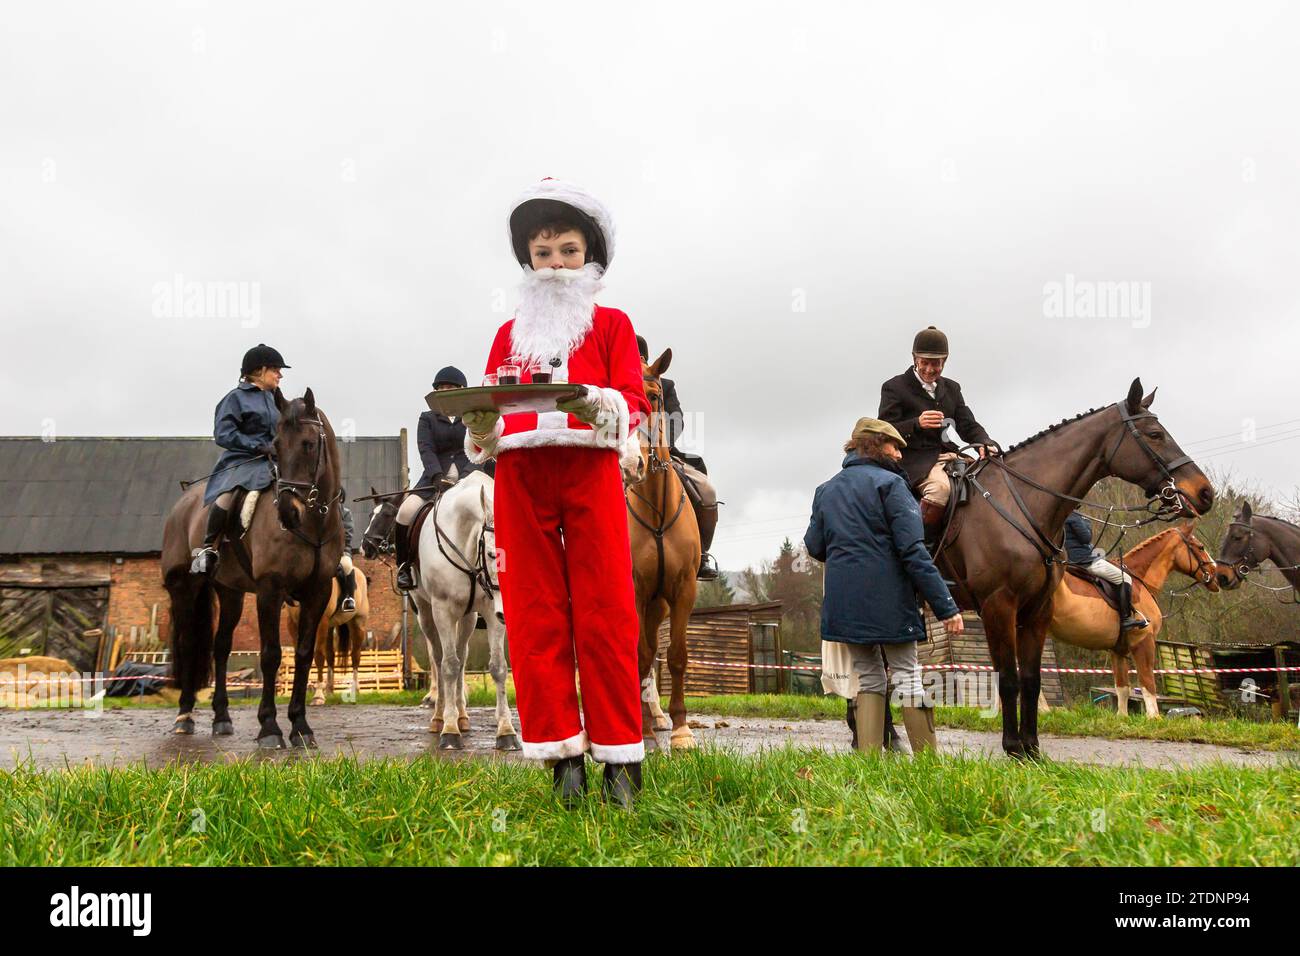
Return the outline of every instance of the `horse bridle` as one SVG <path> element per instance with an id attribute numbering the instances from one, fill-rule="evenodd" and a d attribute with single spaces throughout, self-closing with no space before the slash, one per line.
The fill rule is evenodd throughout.
<path id="1" fill-rule="evenodd" d="M 488 567 L 486 540 L 487 533 L 495 533 L 494 524 L 485 518 L 478 535 L 475 559 L 473 563 L 445 533 L 438 522 L 438 511 L 442 495 L 438 494 L 434 501 L 432 519 L 434 525 L 435 537 L 440 553 L 455 568 L 468 576 L 470 580 L 470 591 L 463 614 L 468 614 L 475 601 L 477 588 L 481 587 L 488 596 L 492 597 L 500 585 L 493 582 Z M 443 543 L 453 551 L 463 564 L 459 564 L 446 550 Z"/>
<path id="2" fill-rule="evenodd" d="M 342 489 L 331 499 L 322 503 L 318 486 L 325 442 L 327 437 L 324 424 L 320 419 L 300 419 L 299 424 L 316 425 L 318 430 L 317 452 L 311 482 L 297 481 L 281 478 L 276 460 L 271 462 L 276 488 L 275 497 L 278 508 L 282 496 L 286 493 L 294 495 L 310 510 L 315 510 L 323 516 L 328 514 L 331 505 L 342 497 Z M 307 489 L 305 495 L 301 489 Z"/>
<path id="3" fill-rule="evenodd" d="M 1222 562 L 1233 568 L 1237 575 L 1244 580 L 1248 574 L 1259 566 L 1259 561 L 1255 555 L 1253 545 L 1255 530 L 1251 524 L 1238 521 L 1231 521 L 1228 526 L 1245 528 L 1247 536 L 1247 547 L 1234 562 Z"/>
<path id="4" fill-rule="evenodd" d="M 1212 559 L 1207 562 L 1200 554 L 1206 550 L 1202 544 L 1199 552 L 1193 543 L 1193 538 L 1180 527 L 1173 529 L 1178 533 L 1190 557 L 1196 563 L 1191 576 L 1196 583 L 1204 586 L 1209 584 L 1214 578 L 1216 571 L 1216 562 Z"/>
<path id="5" fill-rule="evenodd" d="M 1126 402 L 1122 402 L 1117 404 L 1121 419 L 1125 426 L 1111 450 L 1103 461 L 1107 472 L 1113 474 L 1112 463 L 1126 436 L 1131 436 L 1140 448 L 1157 467 L 1166 482 L 1155 496 L 1172 505 L 1177 501 L 1182 508 L 1184 494 L 1177 486 L 1173 472 L 1179 468 L 1193 462 L 1192 457 L 1186 454 L 1167 462 L 1160 457 L 1141 434 L 1135 423 L 1142 418 L 1158 418 L 1146 408 L 1136 413 L 1130 413 Z"/>

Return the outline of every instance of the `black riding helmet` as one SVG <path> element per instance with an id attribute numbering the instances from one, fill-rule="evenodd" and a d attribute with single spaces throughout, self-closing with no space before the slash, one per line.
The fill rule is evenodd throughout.
<path id="1" fill-rule="evenodd" d="M 449 366 L 441 369 L 437 374 L 433 383 L 434 388 L 443 384 L 449 384 L 463 388 L 467 386 L 467 381 L 463 372 L 454 366 Z"/>
<path id="2" fill-rule="evenodd" d="M 945 334 L 934 326 L 929 326 L 916 334 L 911 351 L 920 358 L 947 358 L 949 354 L 948 340 Z"/>
<path id="3" fill-rule="evenodd" d="M 643 361 L 648 363 L 648 345 L 644 337 L 638 334 L 636 335 L 636 339 L 640 356 Z"/>
<path id="4" fill-rule="evenodd" d="M 244 356 L 241 367 L 241 375 L 247 375 L 263 367 L 290 368 L 286 363 L 282 355 L 275 349 L 260 342 L 257 346 L 247 351 Z"/>

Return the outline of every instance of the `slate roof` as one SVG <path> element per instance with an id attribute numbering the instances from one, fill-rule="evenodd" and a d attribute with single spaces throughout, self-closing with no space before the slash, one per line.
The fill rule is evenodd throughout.
<path id="1" fill-rule="evenodd" d="M 181 493 L 179 480 L 205 477 L 214 466 L 221 452 L 210 438 L 74 437 L 48 442 L 36 437 L 0 437 L 0 555 L 49 554 L 152 554 L 160 552 L 164 517 Z M 399 437 L 361 437 L 339 444 L 347 498 L 368 493 L 372 484 L 381 490 L 397 489 L 403 463 Z"/>

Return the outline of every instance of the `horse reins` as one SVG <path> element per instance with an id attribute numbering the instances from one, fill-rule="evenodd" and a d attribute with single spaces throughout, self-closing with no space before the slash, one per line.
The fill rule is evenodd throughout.
<path id="1" fill-rule="evenodd" d="M 653 503 L 632 486 L 625 490 L 625 502 L 631 516 L 655 538 L 657 558 L 656 584 L 650 600 L 657 600 L 662 592 L 666 567 L 664 537 L 681 515 L 687 495 L 683 486 L 673 516 L 668 519 L 666 511 Z M 645 429 L 638 424 L 638 433 L 645 435 L 649 451 L 648 471 L 650 475 L 662 474 L 666 492 L 669 472 L 672 468 L 671 456 L 660 458 L 658 454 L 659 448 L 654 430 L 664 427 L 665 416 L 663 404 L 662 387 L 656 377 L 643 375 L 643 384 L 653 384 L 657 386 L 653 391 L 646 390 L 651 407 L 651 429 Z M 639 515 L 626 495 L 629 491 L 644 503 L 657 517 L 657 525 L 651 525 Z"/>
<path id="2" fill-rule="evenodd" d="M 434 500 L 432 517 L 437 545 L 441 554 L 453 567 L 467 575 L 470 581 L 470 591 L 462 616 L 469 613 L 475 601 L 477 588 L 481 586 L 487 595 L 492 596 L 498 586 L 493 584 L 488 568 L 486 541 L 486 535 L 495 531 L 494 525 L 485 518 L 478 535 L 475 559 L 473 563 L 445 533 L 438 522 L 438 511 L 442 495 L 438 494 Z M 445 549 L 444 542 L 464 564 L 459 564 Z"/>

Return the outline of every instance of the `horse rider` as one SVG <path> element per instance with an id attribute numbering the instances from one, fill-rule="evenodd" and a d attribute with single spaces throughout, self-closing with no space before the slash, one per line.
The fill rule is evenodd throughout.
<path id="1" fill-rule="evenodd" d="M 356 588 L 355 571 L 352 559 L 352 553 L 355 547 L 355 527 L 351 510 L 345 505 L 340 504 L 341 516 L 344 535 L 344 547 L 336 573 L 340 586 L 341 595 L 340 610 L 346 612 L 356 611 L 355 594 Z"/>
<path id="2" fill-rule="evenodd" d="M 274 397 L 282 377 L 282 370 L 290 367 L 276 349 L 260 343 L 247 351 L 241 364 L 240 381 L 216 406 L 214 418 L 214 440 L 224 451 L 206 485 L 203 501 L 209 507 L 205 535 L 201 546 L 192 551 L 191 574 L 210 574 L 217 568 L 216 540 L 225 527 L 236 491 L 241 488 L 251 491 L 267 488 L 273 483 L 274 440 L 280 416 Z"/>
<path id="3" fill-rule="evenodd" d="M 1135 614 L 1132 603 L 1132 577 L 1106 559 L 1103 550 L 1093 548 L 1092 531 L 1090 521 L 1080 510 L 1075 510 L 1066 519 L 1064 529 L 1064 542 L 1069 563 L 1082 569 L 1092 575 L 1119 586 L 1120 602 L 1121 630 L 1146 628 L 1149 622 L 1139 614 Z"/>
<path id="4" fill-rule="evenodd" d="M 856 747 L 863 752 L 880 753 L 885 740 L 886 690 L 892 677 L 913 754 L 935 747 L 933 707 L 925 698 L 916 644 L 926 636 L 916 596 L 922 594 L 951 637 L 964 632 L 961 614 L 923 542 L 923 527 L 905 472 L 899 464 L 907 444 L 891 423 L 866 417 L 857 422 L 847 442 L 841 471 L 816 489 L 804 543 L 810 556 L 824 563 L 824 595 L 820 625 L 822 640 L 846 644 L 851 675 L 855 676 Z"/>
<path id="5" fill-rule="evenodd" d="M 679 464 L 678 471 L 696 516 L 700 534 L 701 548 L 701 561 L 697 576 L 699 580 L 714 580 L 720 575 L 716 561 L 709 552 L 718 521 L 718 504 L 716 491 L 707 476 L 707 469 L 702 458 L 698 455 L 682 451 L 676 445 L 677 438 L 683 429 L 684 416 L 673 379 L 660 378 L 662 390 L 671 457 Z M 648 345 L 642 335 L 636 335 L 641 361 L 648 363 Z"/>
<path id="6" fill-rule="evenodd" d="M 956 381 L 942 376 L 949 354 L 948 340 L 945 333 L 931 325 L 915 335 L 912 350 L 912 366 L 882 385 L 878 417 L 890 423 L 907 443 L 903 449 L 902 466 L 913 489 L 919 493 L 922 521 L 927 528 L 941 523 L 950 495 L 950 480 L 944 465 L 956 458 L 959 448 L 944 432 L 946 422 L 951 421 L 961 439 L 969 444 L 978 445 L 980 458 L 986 457 L 986 446 L 994 444 L 965 401 L 960 385 Z"/>
<path id="7" fill-rule="evenodd" d="M 405 592 L 414 588 L 414 577 L 409 558 L 409 529 L 422 505 L 440 494 L 440 485 L 453 483 L 474 471 L 483 470 L 494 475 L 495 462 L 477 464 L 470 461 L 464 450 L 466 427 L 460 419 L 429 410 L 420 415 L 417 431 L 417 445 L 424 470 L 414 487 L 420 489 L 406 496 L 396 516 L 395 545 L 398 568 L 396 582 L 399 590 Z M 450 365 L 437 372 L 432 387 L 437 391 L 466 387 L 467 381 L 463 371 Z"/>

